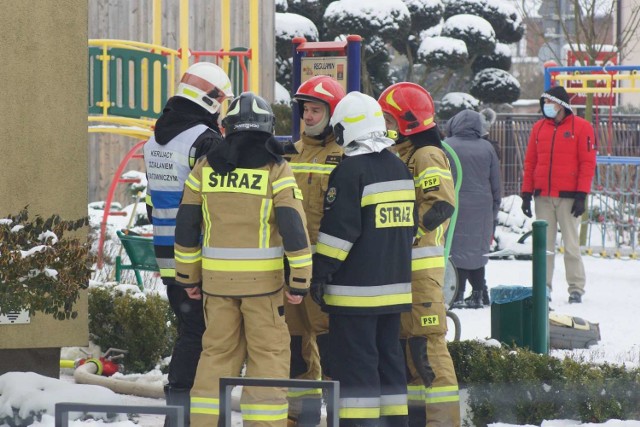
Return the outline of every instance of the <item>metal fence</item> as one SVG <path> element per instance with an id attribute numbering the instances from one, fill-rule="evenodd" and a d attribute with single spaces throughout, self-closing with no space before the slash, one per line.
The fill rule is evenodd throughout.
<path id="1" fill-rule="evenodd" d="M 530 132 L 533 125 L 541 116 L 537 114 L 526 114 L 520 115 L 500 114 L 491 129 L 490 138 L 497 141 L 499 145 L 501 161 L 501 176 L 503 183 L 503 195 L 506 196 L 520 193 L 522 182 L 524 158 Z M 615 115 L 610 121 L 608 116 L 599 116 L 597 121 L 594 120 L 594 128 L 596 132 L 599 155 L 640 157 L 640 116 L 625 116 Z"/>

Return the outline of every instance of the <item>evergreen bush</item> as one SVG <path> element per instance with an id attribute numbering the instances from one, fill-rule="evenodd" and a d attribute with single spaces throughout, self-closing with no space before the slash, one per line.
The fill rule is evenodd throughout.
<path id="1" fill-rule="evenodd" d="M 117 287 L 97 287 L 89 289 L 89 331 L 91 340 L 104 351 L 110 347 L 127 350 L 123 363 L 124 373 L 143 373 L 151 370 L 165 357 L 170 356 L 176 337 L 175 317 L 167 301 L 163 299 L 158 295 L 148 294 L 142 297 L 140 293 L 124 292 Z"/>
<path id="2" fill-rule="evenodd" d="M 65 232 L 73 232 L 82 229 L 88 225 L 88 217 L 73 221 L 62 220 L 58 215 L 53 215 L 46 219 L 40 216 L 30 219 L 27 206 L 19 214 L 0 220 L 0 315 L 25 310 L 33 317 L 38 311 L 50 315 L 59 320 L 78 317 L 74 305 L 79 297 L 80 291 L 87 288 L 93 262 L 88 239 L 65 236 Z"/>
<path id="3" fill-rule="evenodd" d="M 476 341 L 449 342 L 449 347 L 460 386 L 468 388 L 468 409 L 466 425 L 483 426 L 496 422 L 540 425 L 544 419 L 575 419 L 585 422 L 603 422 L 610 419 L 640 419 L 640 409 L 637 404 L 640 400 L 640 370 L 606 364 L 598 365 L 566 358 L 562 360 L 546 355 L 537 354 L 521 348 L 491 347 Z"/>

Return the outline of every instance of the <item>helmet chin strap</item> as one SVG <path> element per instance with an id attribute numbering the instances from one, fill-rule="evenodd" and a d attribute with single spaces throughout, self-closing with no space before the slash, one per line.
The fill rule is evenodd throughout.
<path id="1" fill-rule="evenodd" d="M 317 136 L 321 134 L 325 129 L 329 123 L 329 117 L 328 112 L 325 108 L 325 113 L 323 117 L 316 125 L 310 126 L 305 125 L 304 133 L 309 136 Z"/>

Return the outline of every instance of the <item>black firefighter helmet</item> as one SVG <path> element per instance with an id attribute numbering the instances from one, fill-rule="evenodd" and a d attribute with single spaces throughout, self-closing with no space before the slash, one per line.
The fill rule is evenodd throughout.
<path id="1" fill-rule="evenodd" d="M 222 124 L 225 129 L 225 135 L 228 136 L 238 132 L 255 131 L 264 132 L 273 135 L 275 127 L 275 117 L 269 103 L 261 97 L 251 92 L 244 92 L 231 101 L 226 117 L 222 120 Z"/>

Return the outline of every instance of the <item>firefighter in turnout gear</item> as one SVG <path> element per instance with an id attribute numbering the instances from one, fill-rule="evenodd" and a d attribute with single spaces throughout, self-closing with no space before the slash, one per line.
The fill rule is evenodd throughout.
<path id="1" fill-rule="evenodd" d="M 385 137 L 385 125 L 381 109 L 375 99 L 358 92 L 350 92 L 339 102 L 331 119 L 337 143 L 344 147 L 345 158 L 334 170 L 330 176 L 314 261 L 311 297 L 330 315 L 329 353 L 332 378 L 340 382 L 340 427 L 372 427 L 377 426 L 402 427 L 407 425 L 407 387 L 403 354 L 399 339 L 401 312 L 411 311 L 411 248 L 416 230 L 417 217 L 413 179 L 405 166 L 388 148 L 394 142 Z"/>
<path id="2" fill-rule="evenodd" d="M 202 62 L 190 66 L 180 81 L 176 95 L 168 100 L 161 116 L 156 122 L 154 134 L 144 146 L 144 157 L 148 180 L 147 199 L 147 212 L 153 227 L 154 248 L 162 279 L 167 288 L 167 297 L 178 322 L 178 333 L 169 366 L 168 381 L 165 390 L 167 404 L 185 406 L 185 425 L 189 426 L 189 391 L 193 384 L 196 369 L 202 348 L 202 337 L 205 327 L 201 300 L 189 298 L 184 288 L 175 285 L 174 237 L 176 216 L 183 193 L 184 183 L 198 158 L 202 156 L 221 141 L 218 119 L 221 102 L 233 96 L 229 79 L 222 69 L 211 63 Z"/>
<path id="3" fill-rule="evenodd" d="M 175 252 L 177 284 L 202 292 L 207 326 L 203 338 L 203 349 L 191 394 L 191 421 L 194 426 L 216 426 L 220 415 L 219 382 L 220 377 L 239 376 L 246 360 L 246 377 L 289 379 L 290 339 L 284 316 L 283 300 L 286 296 L 289 303 L 299 304 L 308 290 L 311 273 L 311 253 L 302 204 L 302 195 L 288 164 L 282 157 L 282 147 L 273 137 L 275 119 L 268 102 L 251 92 L 245 92 L 232 101 L 223 123 L 226 130 L 226 139 L 198 162 L 186 181 L 184 195 L 177 217 Z M 288 408 L 285 388 L 245 387 L 240 401 L 244 426 L 286 427 Z M 283 255 L 287 256 L 291 270 L 288 283 L 284 283 Z"/>
<path id="4" fill-rule="evenodd" d="M 407 362 L 409 403 L 409 423 L 411 427 L 459 426 L 461 422 L 458 385 L 453 363 L 446 344 L 446 309 L 442 290 L 445 266 L 444 251 L 445 233 L 455 208 L 455 198 L 454 185 L 448 160 L 442 148 L 440 135 L 434 120 L 435 113 L 432 98 L 426 90 L 417 84 L 404 82 L 392 85 L 383 91 L 378 101 L 382 108 L 388 129 L 397 131 L 399 137 L 393 149 L 410 170 L 415 184 L 416 203 L 419 214 L 419 226 L 412 252 L 412 287 L 413 299 L 412 312 L 402 316 L 401 334 Z"/>
<path id="5" fill-rule="evenodd" d="M 313 77 L 302 84 L 294 97 L 305 124 L 305 129 L 300 140 L 295 143 L 296 154 L 290 156 L 290 165 L 303 196 L 303 205 L 307 221 L 307 228 L 312 248 L 315 248 L 322 215 L 324 198 L 328 187 L 329 175 L 340 162 L 342 158 L 342 148 L 336 143 L 329 120 L 337 104 L 345 95 L 345 91 L 335 79 L 323 75 Z M 309 298 L 305 298 L 300 305 L 285 304 L 285 317 L 291 336 L 291 378 L 315 380 L 331 376 L 327 365 L 328 355 L 328 316 Z M 320 423 L 322 394 L 320 389 L 289 389 L 289 418 L 298 426 L 315 426 Z"/>

